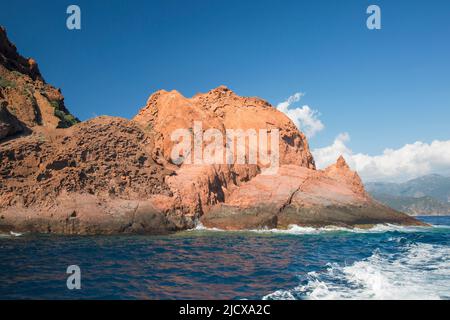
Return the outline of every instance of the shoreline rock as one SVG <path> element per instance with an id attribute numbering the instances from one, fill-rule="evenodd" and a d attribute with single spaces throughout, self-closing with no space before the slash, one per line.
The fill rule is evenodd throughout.
<path id="1" fill-rule="evenodd" d="M 262 99 L 254 97 L 240 97 L 224 85 L 188 99 L 176 91 L 159 91 L 151 95 L 146 104 L 132 120 L 115 117 L 101 116 L 81 123 L 66 109 L 61 91 L 44 82 L 35 61 L 19 55 L 14 45 L 7 39 L 5 30 L 0 28 L 0 231 L 11 231 L 68 234 L 101 234 L 134 233 L 158 234 L 190 229 L 200 220 L 205 226 L 232 230 L 262 228 L 285 228 L 291 224 L 306 226 L 323 226 L 327 225 L 354 226 L 381 223 L 393 223 L 411 225 L 425 225 L 417 220 L 377 203 L 367 194 L 357 173 L 351 171 L 343 158 L 339 158 L 336 164 L 324 170 L 317 170 L 305 136 L 287 116 Z M 230 129 L 279 130 L 279 169 L 275 175 L 262 175 L 262 164 L 228 164 L 206 165 L 174 164 L 169 156 L 174 144 L 170 134 L 177 128 L 191 128 L 195 121 L 202 121 L 204 130 L 213 128 L 223 133 Z"/>
<path id="2" fill-rule="evenodd" d="M 281 167 L 277 176 L 258 176 L 247 183 L 230 195 L 227 203 L 218 205 L 200 219 L 205 227 L 229 230 L 268 228 L 278 228 L 285 229 L 290 225 L 295 225 L 309 227 L 317 227 L 336 226 L 353 228 L 354 227 L 387 223 L 407 225 L 427 225 L 417 220 L 374 201 L 365 191 L 359 176 L 348 167 L 343 158 L 339 158 L 337 163 L 324 170 L 313 170 L 292 165 Z M 275 186 L 283 186 L 281 189 Z"/>

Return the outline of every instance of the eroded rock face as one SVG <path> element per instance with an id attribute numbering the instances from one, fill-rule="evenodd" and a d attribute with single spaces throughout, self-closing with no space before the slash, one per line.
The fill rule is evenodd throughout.
<path id="1" fill-rule="evenodd" d="M 169 125 L 166 120 L 176 108 L 178 114 L 186 113 L 185 117 L 179 116 L 180 125 L 190 124 L 186 119 L 209 118 L 206 123 L 225 127 L 222 116 L 218 119 L 205 107 L 188 113 L 179 107 L 179 102 L 189 100 L 176 93 L 168 93 L 159 101 L 156 116 L 147 106 L 133 121 L 111 117 L 99 117 L 67 129 L 37 128 L 30 135 L 8 140 L 0 144 L 0 213 L 0 229 L 12 230 L 82 234 L 131 232 L 160 233 L 192 228 L 199 219 L 206 226 L 232 230 L 262 228 L 286 228 L 290 225 L 315 226 L 339 225 L 348 227 L 372 225 L 378 223 L 421 224 L 416 220 L 373 201 L 365 191 L 359 176 L 349 168 L 342 157 L 333 165 L 324 170 L 315 170 L 312 160 L 305 162 L 309 157 L 306 140 L 298 146 L 297 152 L 290 150 L 291 146 L 286 146 L 283 162 L 275 175 L 261 175 L 258 165 L 237 164 L 198 165 L 191 164 L 173 165 L 165 151 L 170 150 Z M 303 137 L 298 131 L 291 136 Z M 289 120 L 282 123 L 289 128 Z M 166 102 L 171 112 L 165 110 Z M 212 92 L 225 90 L 220 88 Z"/>
<path id="2" fill-rule="evenodd" d="M 184 212 L 175 210 L 176 200 L 166 180 L 173 172 L 152 160 L 151 154 L 153 143 L 151 137 L 145 134 L 137 124 L 125 119 L 110 117 L 99 117 L 68 129 L 44 130 L 0 144 L 0 209 L 2 216 L 2 224 L 20 229 L 44 232 L 72 233 L 154 232 L 183 229 L 192 225 L 192 219 L 185 221 Z"/>
<path id="3" fill-rule="evenodd" d="M 225 203 L 217 205 L 207 214 L 203 216 L 201 220 L 205 226 L 231 230 L 266 228 L 286 228 L 292 225 L 320 227 L 330 226 L 361 227 L 382 223 L 387 223 L 411 225 L 423 225 L 415 219 L 380 204 L 371 199 L 365 191 L 358 175 L 350 169 L 341 156 L 336 163 L 324 170 L 314 170 L 294 165 L 285 165 L 281 167 L 277 175 L 271 176 L 259 175 L 233 192 Z"/>
<path id="4" fill-rule="evenodd" d="M 351 227 L 379 223 L 421 224 L 416 220 L 373 201 L 365 191 L 359 176 L 348 167 L 343 158 L 325 170 L 316 170 L 306 138 L 287 117 L 262 99 L 241 97 L 223 86 L 187 99 L 175 91 L 159 91 L 150 96 L 146 105 L 133 120 L 104 116 L 80 123 L 67 111 L 60 91 L 45 83 L 35 62 L 20 56 L 6 37 L 4 29 L 0 30 L 0 231 L 26 231 L 71 234 L 126 233 L 163 233 L 193 228 L 199 219 L 207 226 L 225 229 L 285 228 L 292 224 L 308 226 L 342 225 Z M 274 131 L 279 130 L 279 167 L 277 172 L 269 175 L 261 174 L 263 166 L 260 162 L 239 164 L 233 163 L 201 164 L 174 163 L 171 154 L 174 143 L 171 138 L 172 131 L 181 128 L 192 128 L 195 121 L 202 122 L 202 132 L 213 127 L 223 134 L 229 129 Z"/>
<path id="5" fill-rule="evenodd" d="M 10 136 L 22 133 L 29 133 L 37 127 L 54 128 L 66 128 L 80 121 L 70 113 L 64 105 L 64 98 L 59 90 L 46 83 L 40 73 L 37 63 L 31 58 L 24 58 L 18 53 L 16 48 L 8 39 L 4 28 L 0 26 L 0 140 Z"/>
<path id="6" fill-rule="evenodd" d="M 7 107 L 7 101 L 1 101 L 0 104 L 0 139 L 4 138 L 8 136 L 11 136 L 20 132 L 23 132 L 25 128 L 24 127 L 17 118 L 12 115 L 9 111 Z M 3 97 L 0 91 L 0 99 Z"/>
<path id="7" fill-rule="evenodd" d="M 178 166 L 172 165 L 171 152 L 175 144 L 170 135 L 176 130 L 182 128 L 192 129 L 195 122 L 201 122 L 203 132 L 211 128 L 220 130 L 225 138 L 227 129 L 238 129 L 243 131 L 263 129 L 269 131 L 275 128 L 279 130 L 279 163 L 284 164 L 293 164 L 303 167 L 314 169 L 315 165 L 306 138 L 284 114 L 278 111 L 265 101 L 257 98 L 240 97 L 223 85 L 204 94 L 198 94 L 191 98 L 186 98 L 176 91 L 169 92 L 162 90 L 150 96 L 145 107 L 132 119 L 140 124 L 145 132 L 151 132 L 155 138 L 155 144 L 153 150 L 153 156 L 157 162 L 172 168 L 176 174 L 166 179 L 172 187 L 173 192 L 179 197 L 191 216 L 200 216 L 207 213 L 216 204 L 225 202 L 231 192 L 242 184 L 258 175 L 261 171 L 261 166 L 253 164 L 223 164 L 207 165 L 183 164 Z"/>
<path id="8" fill-rule="evenodd" d="M 237 129 L 245 131 L 249 129 L 259 130 L 263 129 L 269 131 L 275 128 L 279 130 L 280 136 L 279 146 L 280 154 L 280 164 L 294 164 L 313 169 L 315 168 L 314 160 L 310 152 L 306 138 L 286 115 L 277 110 L 264 100 L 252 97 L 240 97 L 225 86 L 221 86 L 204 94 L 198 94 L 191 98 L 186 98 L 176 91 L 169 92 L 162 90 L 155 93 L 148 100 L 146 105 L 133 119 L 157 135 L 154 153 L 163 156 L 166 161 L 170 161 L 170 156 L 174 143 L 171 139 L 171 133 L 180 128 L 192 128 L 195 121 L 201 122 L 203 130 L 212 128 L 220 130 L 224 134 L 226 129 Z"/>

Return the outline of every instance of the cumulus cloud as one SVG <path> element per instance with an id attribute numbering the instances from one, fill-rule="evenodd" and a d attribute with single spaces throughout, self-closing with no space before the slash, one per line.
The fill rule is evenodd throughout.
<path id="1" fill-rule="evenodd" d="M 277 105 L 277 109 L 282 112 L 286 114 L 305 135 L 309 138 L 313 137 L 316 133 L 324 129 L 324 125 L 318 118 L 320 115 L 318 111 L 312 109 L 307 105 L 300 107 L 293 107 L 292 105 L 300 100 L 304 95 L 304 93 L 296 93 L 289 97 L 286 101 L 282 102 Z"/>
<path id="2" fill-rule="evenodd" d="M 321 169 L 326 167 L 331 164 L 335 163 L 339 156 L 342 154 L 352 169 L 357 171 L 365 182 L 374 181 L 399 182 L 414 178 L 431 173 L 436 173 L 446 175 L 450 175 L 450 140 L 446 141 L 441 141 L 437 140 L 430 143 L 426 143 L 419 141 L 409 144 L 397 149 L 385 149 L 381 155 L 371 155 L 353 152 L 347 145 L 350 140 L 350 135 L 345 132 L 338 135 L 332 144 L 322 148 L 318 148 L 312 151 L 317 167 Z M 277 109 L 286 114 L 309 139 L 325 128 L 324 124 L 319 119 L 320 113 L 306 105 L 299 107 L 292 106 L 301 100 L 304 95 L 303 93 L 295 93 L 285 101 L 278 104 Z"/>
<path id="3" fill-rule="evenodd" d="M 346 133 L 342 133 L 336 137 L 332 145 L 323 148 L 319 148 L 312 151 L 318 168 L 323 168 L 335 162 L 339 155 L 343 155 L 350 166 L 360 174 L 361 178 L 365 181 L 382 181 L 399 182 L 414 178 L 431 173 L 437 173 L 447 175 L 450 173 L 450 140 L 446 141 L 442 141 L 436 140 L 429 144 L 418 141 L 414 143 L 406 145 L 398 149 L 385 149 L 382 154 L 373 156 L 361 153 L 355 153 L 345 144 L 350 140 L 350 136 Z"/>

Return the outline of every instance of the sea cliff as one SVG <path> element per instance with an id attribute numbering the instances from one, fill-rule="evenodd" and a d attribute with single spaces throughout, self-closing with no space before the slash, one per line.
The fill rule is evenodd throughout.
<path id="1" fill-rule="evenodd" d="M 293 224 L 316 227 L 331 225 L 350 227 L 387 223 L 407 225 L 423 225 L 419 221 L 376 202 L 366 192 L 358 174 L 350 169 L 342 157 L 335 164 L 324 170 L 317 170 L 305 136 L 287 116 L 262 99 L 254 97 L 241 97 L 224 85 L 188 99 L 176 91 L 159 91 L 152 94 L 133 120 L 104 116 L 81 122 L 66 108 L 61 91 L 46 83 L 35 60 L 22 58 L 1 27 L 0 32 L 0 230 L 69 234 L 164 233 L 193 228 L 200 220 L 205 226 L 231 230 L 262 228 L 285 228 Z M 226 136 L 227 130 L 262 130 L 279 132 L 277 171 L 269 175 L 262 174 L 265 168 L 262 163 L 174 163 L 171 154 L 175 143 L 170 135 L 179 128 L 191 128 L 198 120 L 203 124 L 202 130 L 213 129 Z"/>

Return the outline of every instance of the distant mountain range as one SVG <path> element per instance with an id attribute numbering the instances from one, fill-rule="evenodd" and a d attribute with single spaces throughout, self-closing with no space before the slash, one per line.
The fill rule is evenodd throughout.
<path id="1" fill-rule="evenodd" d="M 366 183 L 366 190 L 377 200 L 397 210 L 413 215 L 450 215 L 450 177 L 433 174 L 424 176 L 402 183 L 390 183 L 374 182 Z"/>

